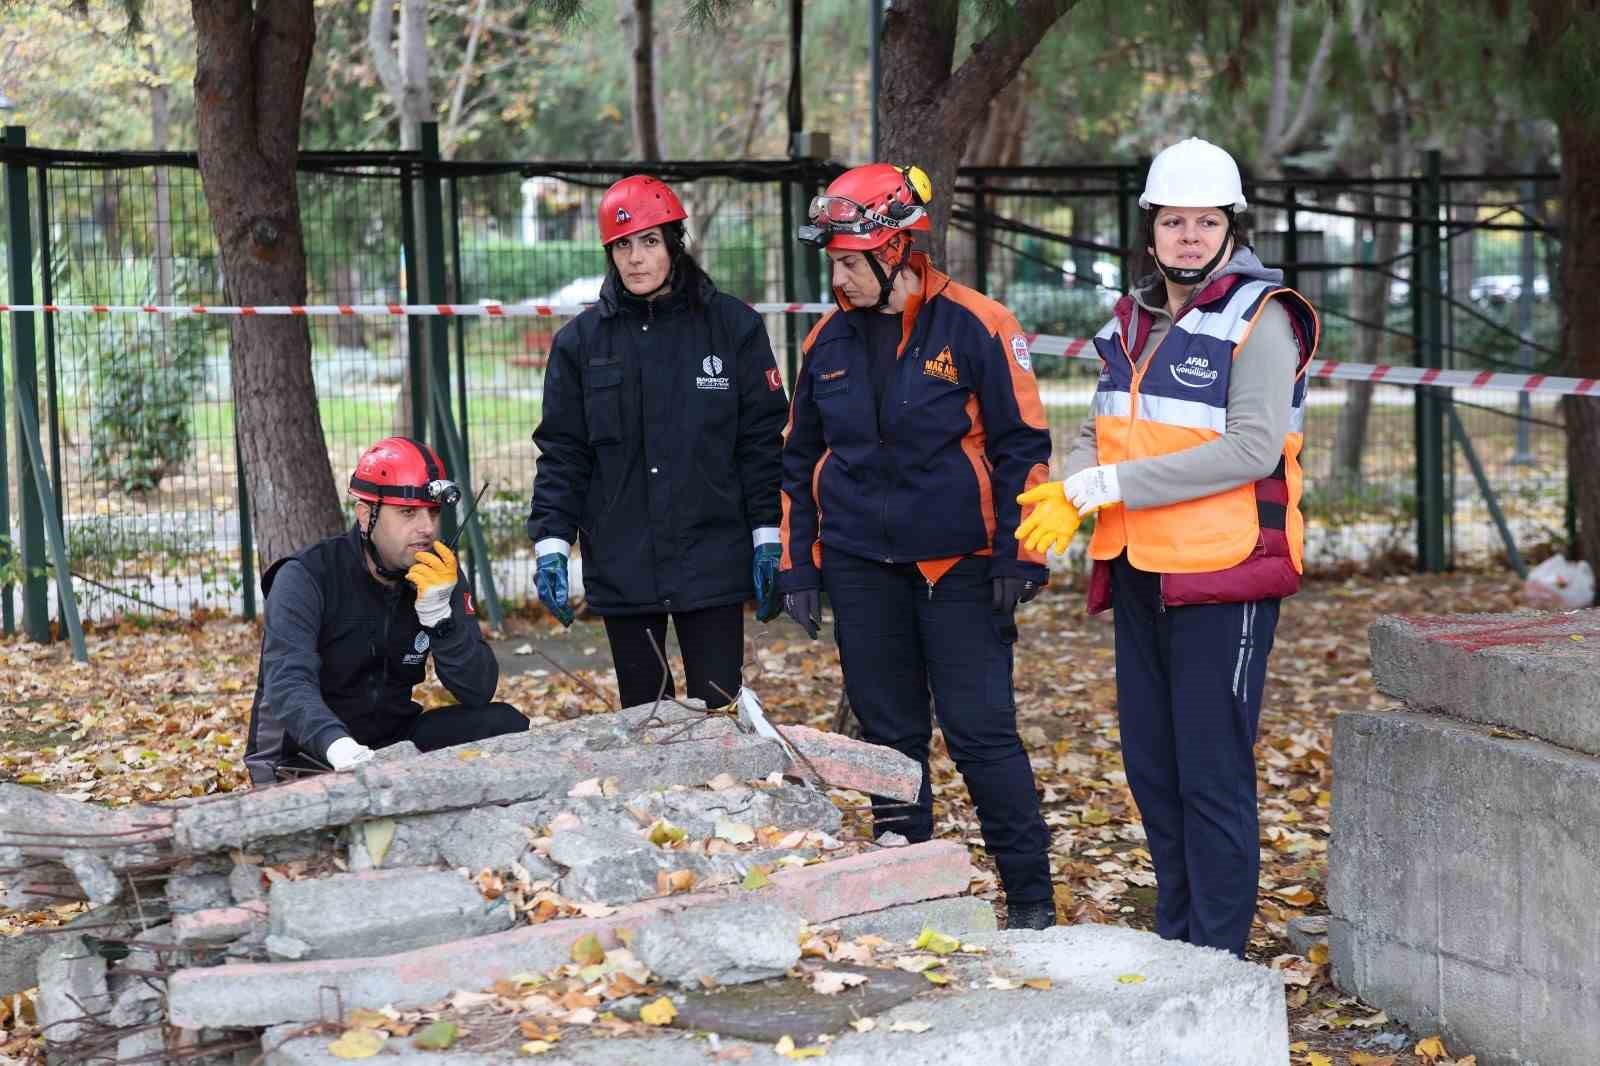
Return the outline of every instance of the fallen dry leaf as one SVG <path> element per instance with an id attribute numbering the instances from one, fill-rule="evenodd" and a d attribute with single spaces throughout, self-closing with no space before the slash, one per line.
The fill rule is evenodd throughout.
<path id="1" fill-rule="evenodd" d="M 834 995 L 846 989 L 867 983 L 867 975 L 843 971 L 821 970 L 814 974 L 810 986 L 813 992 L 822 995 Z"/>
<path id="2" fill-rule="evenodd" d="M 571 948 L 570 955 L 572 961 L 582 965 L 601 964 L 605 959 L 605 953 L 596 936 L 592 934 L 587 934 L 576 941 Z"/>
<path id="3" fill-rule="evenodd" d="M 350 1029 L 329 1044 L 328 1051 L 337 1058 L 350 1060 L 370 1058 L 382 1050 L 388 1038 L 386 1033 L 372 1029 Z"/>
<path id="4" fill-rule="evenodd" d="M 663 995 L 640 1009 L 640 1020 L 650 1026 L 665 1026 L 671 1023 L 676 1017 L 678 1012 L 671 999 Z"/>

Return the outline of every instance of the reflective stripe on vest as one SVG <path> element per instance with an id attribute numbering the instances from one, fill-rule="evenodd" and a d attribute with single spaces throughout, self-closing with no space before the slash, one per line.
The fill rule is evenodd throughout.
<path id="1" fill-rule="evenodd" d="M 1171 328 L 1143 368 L 1136 370 L 1122 323 L 1115 318 L 1096 334 L 1095 343 L 1104 365 L 1092 406 L 1101 464 L 1181 452 L 1227 433 L 1227 391 L 1234 357 L 1268 299 L 1283 294 L 1310 315 L 1314 333 L 1315 311 L 1297 294 L 1262 280 L 1243 281 L 1221 298 L 1189 311 Z M 1297 571 L 1301 565 L 1304 523 L 1299 508 L 1303 480 L 1298 461 L 1305 428 L 1305 369 L 1313 352 L 1302 352 L 1281 462 L 1270 477 L 1197 499 L 1134 512 L 1117 503 L 1100 511 L 1089 551 L 1094 559 L 1113 559 L 1125 550 L 1134 566 L 1157 573 L 1207 573 L 1229 569 L 1255 552 L 1264 529 L 1281 530 Z"/>

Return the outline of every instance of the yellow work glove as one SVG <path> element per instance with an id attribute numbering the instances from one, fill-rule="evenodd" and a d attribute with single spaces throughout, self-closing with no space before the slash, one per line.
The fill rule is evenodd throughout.
<path id="1" fill-rule="evenodd" d="M 450 599 L 458 580 L 459 573 L 457 559 L 451 548 L 436 540 L 431 551 L 417 552 L 415 564 L 407 570 L 406 578 L 417 591 L 415 609 L 419 620 L 424 627 L 435 627 L 451 615 Z"/>
<path id="2" fill-rule="evenodd" d="M 1019 495 L 1016 501 L 1025 506 L 1032 505 L 1033 509 L 1015 532 L 1015 538 L 1027 551 L 1042 552 L 1049 548 L 1061 553 L 1068 547 L 1082 520 L 1077 509 L 1066 497 L 1062 481 L 1049 481 Z"/>

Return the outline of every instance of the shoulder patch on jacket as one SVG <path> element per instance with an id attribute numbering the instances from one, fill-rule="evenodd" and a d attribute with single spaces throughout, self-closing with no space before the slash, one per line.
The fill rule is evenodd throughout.
<path id="1" fill-rule="evenodd" d="M 776 367 L 768 367 L 765 371 L 765 378 L 769 391 L 781 391 L 783 387 L 782 380 L 779 372 Z"/>
<path id="2" fill-rule="evenodd" d="M 1026 337 L 1020 333 L 1011 335 L 1010 342 L 1011 352 L 1018 366 L 1025 371 L 1032 373 L 1031 358 Z"/>

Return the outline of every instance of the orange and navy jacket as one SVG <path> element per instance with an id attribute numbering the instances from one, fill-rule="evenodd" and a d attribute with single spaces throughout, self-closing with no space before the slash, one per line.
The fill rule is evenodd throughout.
<path id="1" fill-rule="evenodd" d="M 870 348 L 862 317 L 875 311 L 830 311 L 806 337 L 783 452 L 780 592 L 820 586 L 821 546 L 886 563 L 918 563 L 931 584 L 961 556 L 991 555 L 991 575 L 1047 580 L 1043 556 L 1020 549 L 1012 534 L 1024 516 L 1015 496 L 1047 479 L 1051 442 L 1024 333 L 1004 306 L 934 270 L 923 253 L 913 253 L 910 263 L 924 285 L 904 308 L 897 364 L 885 382 L 881 408 L 875 410 Z"/>
<path id="2" fill-rule="evenodd" d="M 1093 340 L 1104 365 L 1093 401 L 1099 463 L 1112 464 L 1194 448 L 1227 433 L 1228 394 L 1233 364 L 1267 302 L 1278 299 L 1288 315 L 1298 348 L 1296 375 L 1283 451 L 1275 470 L 1264 478 L 1216 494 L 1136 511 L 1119 502 L 1100 510 L 1088 553 L 1097 563 L 1090 582 L 1089 609 L 1092 614 L 1110 605 L 1110 562 L 1125 552 L 1132 567 L 1160 574 L 1162 603 L 1167 606 L 1282 598 L 1297 591 L 1303 566 L 1304 520 L 1300 510 L 1307 368 L 1317 349 L 1319 326 L 1315 310 L 1300 294 L 1279 284 L 1281 273 L 1262 268 L 1219 276 L 1199 292 L 1142 368 L 1134 366 L 1151 327 L 1150 315 L 1128 295 L 1119 300 L 1113 319 Z"/>

